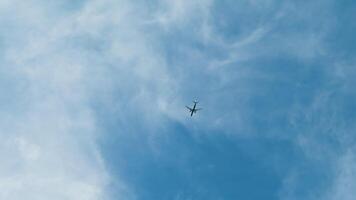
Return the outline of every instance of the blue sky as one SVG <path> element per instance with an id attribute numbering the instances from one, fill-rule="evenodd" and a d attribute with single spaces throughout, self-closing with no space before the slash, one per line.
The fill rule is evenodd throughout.
<path id="1" fill-rule="evenodd" d="M 0 86 L 2 93 L 0 99 L 0 199 L 19 200 L 25 199 L 112 200 L 152 200 L 162 199 L 185 200 L 233 200 L 237 199 L 250 200 L 268 199 L 273 200 L 321 199 L 330 200 L 351 200 L 355 197 L 356 177 L 356 126 L 355 57 L 356 3 L 349 0 L 279 1 L 275 0 L 197 0 L 193 1 L 183 0 L 70 0 L 59 1 L 29 0 L 1 0 L 0 5 Z M 191 118 L 185 108 L 196 98 L 203 110 Z"/>

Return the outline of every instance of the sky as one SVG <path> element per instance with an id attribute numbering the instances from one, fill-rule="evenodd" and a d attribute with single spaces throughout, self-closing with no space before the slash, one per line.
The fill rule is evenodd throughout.
<path id="1" fill-rule="evenodd" d="M 0 199 L 15 200 L 31 199 L 38 200 L 233 200 L 300 200 L 352 200 L 356 194 L 356 93 L 354 89 L 356 72 L 356 53 L 355 32 L 356 2 L 349 0 L 280 1 L 275 0 L 28 0 L 0 0 Z M 191 118 L 185 106 L 191 106 L 197 99 L 202 110 Z"/>

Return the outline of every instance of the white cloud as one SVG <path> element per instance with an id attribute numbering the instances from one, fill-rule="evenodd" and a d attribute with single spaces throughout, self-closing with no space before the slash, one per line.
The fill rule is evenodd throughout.
<path id="1" fill-rule="evenodd" d="M 108 185 L 115 184 L 115 199 L 135 199 L 135 194 L 120 180 L 112 180 L 101 157 L 96 141 L 100 134 L 101 127 L 97 127 L 95 113 L 90 103 L 99 102 L 115 111 L 119 120 L 122 113 L 139 112 L 146 121 L 148 127 L 159 125 L 160 114 L 165 113 L 172 117 L 177 117 L 175 106 L 180 99 L 176 94 L 177 85 L 167 70 L 165 58 L 157 51 L 155 41 L 145 29 L 149 29 L 146 17 L 153 17 L 144 8 L 129 1 L 95 0 L 86 2 L 77 10 L 66 11 L 58 5 L 43 1 L 34 0 L 25 2 L 16 1 L 0 4 L 0 11 L 4 17 L 0 20 L 5 27 L 1 34 L 6 42 L 1 48 L 4 53 L 1 68 L 2 76 L 13 77 L 4 83 L 12 86 L 1 85 L 4 91 L 10 90 L 5 103 L 11 107 L 0 113 L 1 125 L 1 143 L 0 198 L 12 200 L 23 199 L 61 199 L 96 200 L 109 198 Z M 184 23 L 196 9 L 200 10 L 203 2 L 193 3 L 176 1 L 173 5 L 168 2 L 160 2 L 156 5 L 164 5 L 165 26 L 169 23 Z M 124 134 L 119 129 L 117 134 Z"/>
<path id="2" fill-rule="evenodd" d="M 1 71 L 15 79 L 3 83 L 10 84 L 1 86 L 4 93 L 13 88 L 19 89 L 11 93 L 6 103 L 12 107 L 0 113 L 1 122 L 1 141 L 0 198 L 12 200 L 23 199 L 61 199 L 96 200 L 108 198 L 107 186 L 110 182 L 110 178 L 106 170 L 96 143 L 96 139 L 100 134 L 96 126 L 96 120 L 89 102 L 94 92 L 89 87 L 96 84 L 96 87 L 105 89 L 105 81 L 98 83 L 98 77 L 90 72 L 94 70 L 103 71 L 95 68 L 104 66 L 95 66 L 95 51 L 86 49 L 73 38 L 77 36 L 79 40 L 87 35 L 95 40 L 109 35 L 103 29 L 122 23 L 119 18 L 120 9 L 104 11 L 100 9 L 101 3 L 93 1 L 87 4 L 85 8 L 77 13 L 61 15 L 57 13 L 51 13 L 51 7 L 44 2 L 28 1 L 25 5 L 20 2 L 6 4 L 1 10 L 6 13 L 2 21 L 6 28 L 3 34 L 7 43 L 2 47 L 5 54 Z M 117 198 L 124 199 L 129 199 L 130 193 L 124 186 L 120 186 L 123 191 Z M 104 39 L 111 43 L 112 38 Z M 130 24 L 130 20 L 122 24 Z"/>
<path id="3" fill-rule="evenodd" d="M 244 34 L 232 42 L 227 38 L 212 23 L 210 14 L 214 1 L 165 0 L 156 2 L 157 7 L 151 10 L 127 0 L 96 0 L 88 1 L 78 10 L 61 12 L 57 5 L 37 0 L 23 2 L 19 1 L 0 1 L 1 22 L 3 26 L 0 36 L 5 39 L 2 43 L 3 61 L 0 65 L 0 72 L 14 79 L 5 81 L 1 87 L 5 92 L 9 90 L 5 102 L 12 107 L 0 112 L 0 163 L 0 198 L 12 200 L 23 199 L 65 199 L 96 200 L 106 198 L 106 186 L 112 182 L 96 145 L 96 139 L 102 134 L 97 126 L 95 113 L 90 103 L 97 101 L 111 109 L 117 114 L 118 123 L 128 123 L 121 113 L 130 114 L 137 111 L 144 120 L 148 128 L 160 125 L 161 116 L 165 115 L 195 128 L 200 125 L 207 129 L 222 128 L 225 133 L 238 132 L 249 129 L 247 121 L 250 113 L 242 113 L 246 108 L 235 106 L 236 102 L 248 101 L 249 95 L 259 90 L 249 85 L 249 77 L 268 76 L 246 68 L 242 63 L 263 55 L 276 55 L 276 52 L 289 52 L 301 59 L 310 59 L 324 52 L 321 33 L 313 30 L 304 34 L 281 32 L 275 37 L 270 33 L 279 29 L 279 24 L 285 17 L 293 23 L 293 15 L 288 11 L 299 12 L 300 10 L 293 7 L 284 8 L 265 23 L 257 23 L 252 27 L 241 24 Z M 187 88 L 193 88 L 188 71 L 197 74 L 191 69 L 192 63 L 186 66 L 167 66 L 167 59 L 162 52 L 160 37 L 154 34 L 174 29 L 187 27 L 195 38 L 208 47 L 218 47 L 225 55 L 222 59 L 187 48 L 187 55 L 203 60 L 210 68 L 196 66 L 200 74 L 195 77 L 197 81 L 209 77 L 217 80 L 203 81 L 203 87 L 199 86 L 199 94 L 206 98 L 204 110 L 205 117 L 197 118 L 194 125 L 184 120 L 183 99 L 191 94 L 183 94 Z M 337 179 L 335 198 L 347 199 L 340 185 L 346 184 L 353 186 L 350 177 L 355 170 L 346 164 L 354 165 L 354 159 L 349 152 L 339 164 L 340 174 Z M 325 149 L 315 144 L 315 139 L 304 134 L 297 138 L 297 142 L 312 159 L 321 155 Z M 119 199 L 134 199 L 134 193 L 119 180 L 115 180 L 122 190 Z M 239 89 L 239 93 L 220 94 L 212 96 L 213 89 L 232 86 Z M 263 3 L 253 0 L 248 4 L 260 11 L 272 5 L 274 1 Z M 183 74 L 174 74 L 169 67 L 180 68 Z M 286 184 L 296 181 L 294 174 L 287 179 Z M 234 70 L 224 66 L 233 64 Z M 315 127 L 313 131 L 317 132 L 323 128 Z M 310 108 L 314 114 L 319 108 Z M 318 154 L 311 153 L 318 147 Z M 221 99 L 226 99 L 228 103 L 221 103 Z M 124 134 L 121 129 L 117 134 Z M 346 187 L 347 192 L 352 187 Z"/>

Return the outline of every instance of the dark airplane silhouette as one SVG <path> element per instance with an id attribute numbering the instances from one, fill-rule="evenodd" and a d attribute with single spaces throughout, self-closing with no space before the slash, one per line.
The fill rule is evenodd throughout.
<path id="1" fill-rule="evenodd" d="M 201 110 L 201 108 L 196 108 L 196 103 L 197 105 L 198 101 L 193 101 L 194 105 L 193 108 L 191 108 L 187 106 L 185 107 L 188 109 L 189 109 L 191 114 L 190 115 L 190 116 L 194 116 L 192 115 L 197 112 L 199 110 Z"/>

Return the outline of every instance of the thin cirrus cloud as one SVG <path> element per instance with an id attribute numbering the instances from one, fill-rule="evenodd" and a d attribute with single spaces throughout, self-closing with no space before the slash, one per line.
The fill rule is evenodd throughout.
<path id="1" fill-rule="evenodd" d="M 32 0 L 25 2 L 4 1 L 0 2 L 1 40 L 0 84 L 4 95 L 0 98 L 1 158 L 5 164 L 1 166 L 0 197 L 6 199 L 157 199 L 161 188 L 163 196 L 169 199 L 236 199 L 259 199 L 261 193 L 272 199 L 349 199 L 354 196 L 351 187 L 342 187 L 354 184 L 351 179 L 354 169 L 352 123 L 355 117 L 350 110 L 354 109 L 353 71 L 352 45 L 346 45 L 350 38 L 352 5 L 344 14 L 337 1 L 292 2 L 260 1 L 150 1 L 65 1 L 61 2 Z M 204 109 L 198 117 L 187 120 L 182 107 L 194 98 L 199 98 Z M 259 174 L 256 180 L 250 179 L 248 174 Z M 261 191 L 254 194 L 250 193 L 256 183 L 261 183 L 253 189 Z M 345 31 L 339 31 L 340 25 Z M 247 180 L 242 184 L 238 180 Z"/>
<path id="2" fill-rule="evenodd" d="M 90 5 L 82 13 L 59 11 L 51 2 L 30 1 L 26 2 L 6 2 L 1 5 L 2 24 L 1 45 L 2 56 L 1 71 L 4 78 L 1 82 L 3 92 L 1 118 L 1 155 L 2 160 L 0 186 L 0 195 L 2 199 L 81 199 L 86 200 L 93 199 L 103 199 L 106 195 L 105 188 L 110 179 L 107 172 L 95 141 L 98 136 L 95 123 L 95 117 L 89 105 L 90 89 L 89 78 L 90 66 L 87 59 L 96 51 L 90 49 L 82 52 L 80 43 L 81 36 L 95 37 L 97 33 L 90 31 L 90 24 L 84 24 L 89 16 L 94 18 L 94 22 L 103 16 L 94 16 L 86 13 L 91 11 Z M 122 198 L 126 198 L 126 189 L 122 186 Z M 74 38 L 79 36 L 79 41 Z"/>

